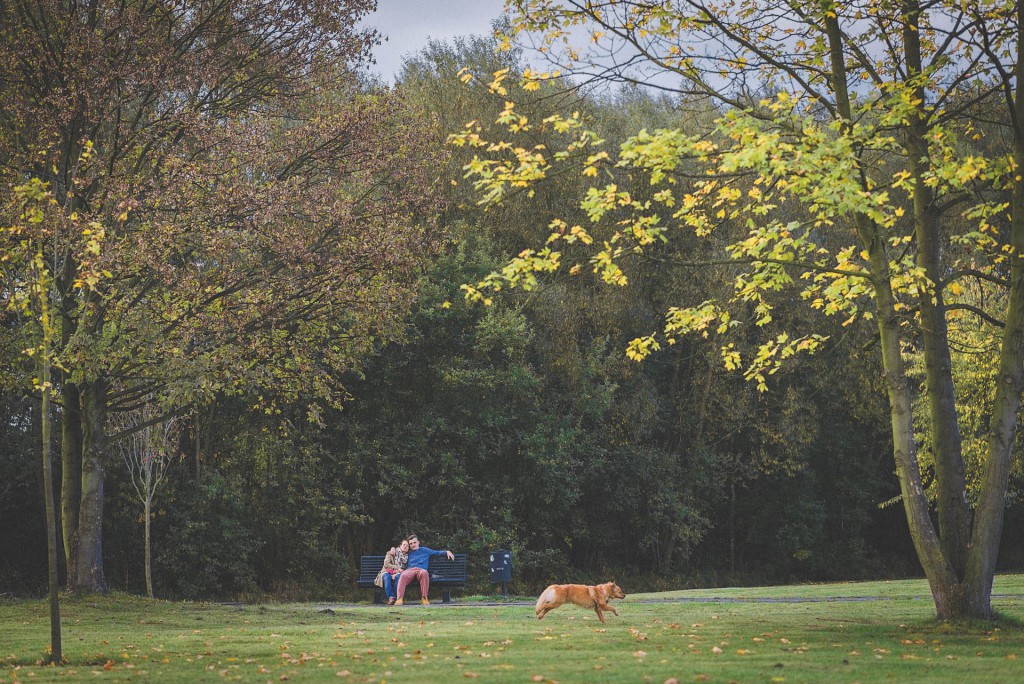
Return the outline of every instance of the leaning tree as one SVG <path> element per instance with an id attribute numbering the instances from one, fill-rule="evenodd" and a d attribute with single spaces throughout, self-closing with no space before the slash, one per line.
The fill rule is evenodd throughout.
<path id="1" fill-rule="evenodd" d="M 1024 64 L 1020 36 L 1024 9 L 1012 1 L 828 0 L 657 0 L 653 2 L 570 0 L 508 0 L 512 23 L 504 41 L 530 44 L 557 65 L 553 70 L 522 74 L 525 88 L 569 73 L 581 82 L 635 83 L 713 102 L 721 115 L 713 129 L 700 136 L 677 130 L 639 131 L 616 151 L 603 150 L 575 115 L 530 122 L 510 100 L 499 120 L 508 127 L 510 140 L 486 140 L 473 125 L 451 139 L 481 152 L 466 168 L 491 202 L 552 176 L 585 149 L 582 173 L 596 180 L 580 203 L 590 222 L 554 221 L 547 246 L 528 250 L 466 293 L 470 298 L 487 299 L 488 289 L 535 284 L 538 273 L 569 266 L 577 274 L 587 259 L 606 282 L 622 285 L 642 277 L 644 265 L 723 269 L 734 285 L 730 298 L 682 303 L 668 311 L 663 330 L 635 339 L 626 352 L 637 360 L 686 334 L 698 333 L 720 347 L 725 366 L 741 370 L 763 390 L 783 360 L 825 344 L 809 316 L 744 356 L 734 336 L 748 338 L 770 322 L 778 299 L 792 292 L 814 312 L 843 316 L 845 324 L 874 326 L 890 411 L 894 461 L 910 531 L 940 618 L 992 617 L 991 597 L 1024 372 L 1024 221 Z M 987 443 L 975 498 L 969 499 L 951 337 L 983 324 L 998 334 L 998 368 L 989 384 Z M 663 257 L 656 246 L 683 230 L 693 231 L 720 250 L 713 260 Z M 571 148 L 557 151 L 516 145 L 515 137 L 539 125 L 577 133 Z M 923 359 L 923 411 L 915 425 L 913 405 L 918 390 L 908 370 L 908 353 Z M 487 77 L 498 94 L 508 73 Z M 917 435 L 927 433 L 927 454 L 920 453 Z M 979 282 L 996 294 L 976 297 Z"/>

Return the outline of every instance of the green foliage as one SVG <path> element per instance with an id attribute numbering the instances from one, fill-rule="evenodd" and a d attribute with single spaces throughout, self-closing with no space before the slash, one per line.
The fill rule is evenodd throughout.
<path id="1" fill-rule="evenodd" d="M 0 391 L 0 412 L 7 418 L 0 423 L 0 520 L 2 524 L 4 544 L 12 552 L 0 554 L 0 593 L 38 594 L 46 587 L 46 575 L 39 570 L 46 567 L 45 520 L 39 503 L 40 497 L 38 402 L 9 390 Z M 9 359 L 16 360 L 24 358 L 16 351 Z"/>
<path id="2" fill-rule="evenodd" d="M 256 587 L 255 558 L 263 545 L 238 490 L 229 480 L 218 475 L 212 475 L 200 483 L 178 492 L 165 505 L 166 514 L 154 525 L 156 539 L 160 540 L 154 550 L 154 582 L 170 596 L 186 599 L 233 596 L 252 590 Z"/>

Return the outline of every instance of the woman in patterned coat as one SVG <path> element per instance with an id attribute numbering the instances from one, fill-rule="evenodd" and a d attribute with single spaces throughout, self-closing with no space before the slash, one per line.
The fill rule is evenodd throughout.
<path id="1" fill-rule="evenodd" d="M 383 566 L 375 580 L 375 586 L 383 587 L 388 597 L 388 605 L 394 605 L 397 596 L 396 587 L 401 573 L 407 566 L 408 562 L 409 542 L 403 539 L 398 546 L 390 549 L 386 554 Z"/>

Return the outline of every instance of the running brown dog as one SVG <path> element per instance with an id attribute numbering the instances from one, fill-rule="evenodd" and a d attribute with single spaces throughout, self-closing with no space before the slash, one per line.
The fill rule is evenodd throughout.
<path id="1" fill-rule="evenodd" d="M 618 612 L 609 603 L 611 598 L 622 599 L 626 596 L 620 587 L 614 582 L 607 583 L 594 586 L 573 584 L 560 585 L 554 584 L 547 587 L 538 598 L 535 609 L 538 619 L 542 619 L 547 613 L 566 603 L 572 603 L 584 608 L 593 608 L 601 622 L 606 622 L 602 611 L 609 610 L 618 617 Z"/>

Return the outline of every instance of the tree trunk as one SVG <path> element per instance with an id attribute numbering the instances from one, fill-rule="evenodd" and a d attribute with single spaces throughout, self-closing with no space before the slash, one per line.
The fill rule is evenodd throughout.
<path id="1" fill-rule="evenodd" d="M 73 581 L 73 588 L 77 591 L 106 593 L 107 589 L 103 567 L 102 550 L 102 535 L 104 496 L 104 464 L 106 452 L 106 439 L 104 428 L 106 413 L 105 387 L 101 381 L 93 381 L 82 386 L 83 459 L 82 464 L 82 491 L 78 531 L 78 547 L 76 575 Z"/>
<path id="2" fill-rule="evenodd" d="M 879 229 L 868 224 L 862 217 L 859 229 L 862 235 L 869 236 L 869 265 L 873 276 L 885 382 L 889 401 L 895 463 L 908 525 L 914 546 L 929 583 L 938 616 L 942 620 L 955 617 L 959 608 L 962 589 L 959 579 L 944 553 L 938 535 L 930 517 L 928 502 L 923 489 L 916 453 L 910 393 L 902 354 L 899 323 L 895 311 L 895 302 L 889 278 L 889 261 L 884 237 Z"/>
<path id="3" fill-rule="evenodd" d="M 148 598 L 154 598 L 154 595 L 151 570 L 151 507 L 152 495 L 148 482 L 147 484 L 146 495 L 144 508 L 145 518 L 144 528 L 145 532 L 145 578 Z"/>
<path id="4" fill-rule="evenodd" d="M 736 502 L 735 489 L 735 478 L 730 476 L 729 485 L 730 494 L 729 499 L 729 515 L 728 519 L 729 531 L 729 569 L 731 578 L 735 578 L 736 566 L 736 534 L 735 511 Z"/>
<path id="5" fill-rule="evenodd" d="M 975 616 L 988 619 L 992 616 L 991 595 L 1003 523 L 1006 495 L 1022 389 L 1024 385 L 1024 256 L 1024 184 L 1018 179 L 1013 188 L 1011 200 L 1011 284 L 995 394 L 989 431 L 987 456 L 967 566 L 965 603 Z M 1016 47 L 1018 51 L 1014 74 L 1016 83 L 1013 101 L 1014 160 L 1019 173 L 1024 167 L 1024 52 L 1024 3 L 1018 3 Z"/>
<path id="6" fill-rule="evenodd" d="M 42 403 L 41 408 L 42 440 L 42 460 L 48 560 L 48 579 L 50 622 L 51 630 L 49 662 L 58 664 L 63 661 L 59 598 L 59 580 L 58 537 L 53 485 L 52 462 L 52 427 L 50 346 L 48 336 L 49 323 L 44 319 L 44 344 L 40 360 L 41 370 Z M 44 301 L 43 314 L 44 318 L 49 315 L 45 303 L 45 287 L 43 294 Z"/>
<path id="7" fill-rule="evenodd" d="M 80 394 L 77 386 L 65 380 L 63 384 L 63 406 L 61 426 L 62 434 L 61 452 L 62 460 L 61 512 L 63 547 L 66 564 L 66 583 L 70 589 L 77 574 L 77 536 L 81 498 L 82 476 L 82 431 Z"/>
<path id="8" fill-rule="evenodd" d="M 195 463 L 195 479 L 198 483 L 201 479 L 201 414 L 197 411 L 194 416 L 194 422 L 193 422 L 195 434 L 194 465 Z"/>
<path id="9" fill-rule="evenodd" d="M 926 377 L 926 392 L 929 408 L 929 424 L 934 457 L 939 532 L 944 552 L 958 577 L 963 577 L 971 531 L 971 513 L 966 488 L 966 475 L 952 373 L 952 366 L 942 289 L 940 218 L 934 207 L 934 191 L 926 183 L 928 147 L 925 138 L 928 128 L 923 112 L 919 110 L 907 130 L 907 146 L 910 171 L 915 182 L 912 194 L 918 265 L 922 267 L 933 288 L 922 290 L 919 299 Z M 918 77 L 922 70 L 919 18 L 920 9 L 916 0 L 906 0 L 904 4 L 904 20 L 903 41 L 908 63 L 908 79 Z M 915 87 L 914 97 L 923 104 L 926 98 L 922 88 Z"/>

